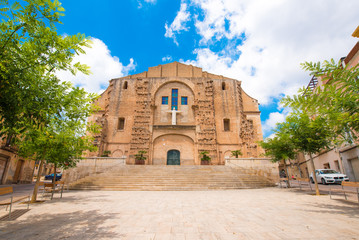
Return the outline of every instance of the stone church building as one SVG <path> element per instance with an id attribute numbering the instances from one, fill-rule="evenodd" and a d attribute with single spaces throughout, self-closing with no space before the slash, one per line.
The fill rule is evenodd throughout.
<path id="1" fill-rule="evenodd" d="M 101 133 L 95 137 L 95 142 L 98 146 L 98 152 L 87 155 L 90 156 L 126 157 L 126 164 L 135 164 L 134 155 L 141 150 L 147 151 L 145 165 L 201 165 L 200 152 L 208 151 L 212 165 L 223 165 L 226 158 L 230 157 L 233 150 L 241 150 L 244 158 L 259 157 L 263 152 L 256 142 L 262 140 L 262 133 L 258 101 L 245 93 L 241 86 L 241 81 L 205 72 L 200 68 L 175 62 L 168 64 L 151 67 L 145 72 L 111 80 L 108 87 L 96 102 L 101 109 L 91 116 L 88 121 L 97 121 L 102 127 Z"/>

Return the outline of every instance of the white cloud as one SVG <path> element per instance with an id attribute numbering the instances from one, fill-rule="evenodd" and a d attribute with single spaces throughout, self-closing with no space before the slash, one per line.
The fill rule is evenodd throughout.
<path id="1" fill-rule="evenodd" d="M 190 14 L 188 10 L 187 9 L 187 4 L 183 2 L 181 2 L 180 9 L 177 14 L 173 22 L 168 26 L 167 22 L 165 25 L 166 32 L 165 35 L 165 37 L 172 38 L 175 44 L 178 45 L 178 43 L 176 39 L 176 34 L 178 34 L 183 31 L 187 31 L 188 29 L 186 26 L 187 20 L 188 22 L 190 18 Z"/>
<path id="2" fill-rule="evenodd" d="M 166 56 L 162 58 L 162 62 L 165 62 L 172 61 L 172 56 L 166 55 L 168 56 Z"/>
<path id="3" fill-rule="evenodd" d="M 204 70 L 234 78 L 242 81 L 243 88 L 252 96 L 256 98 L 263 104 L 271 103 L 271 99 L 276 98 L 281 94 L 294 94 L 299 87 L 307 84 L 310 79 L 309 75 L 300 69 L 300 63 L 304 61 L 317 61 L 332 58 L 338 59 L 347 54 L 357 41 L 351 35 L 357 25 L 359 1 L 349 0 L 344 2 L 339 0 L 295 1 L 275 0 L 271 1 L 263 0 L 193 0 L 188 4 L 197 11 L 202 11 L 204 17 L 199 17 L 193 14 L 195 28 L 200 36 L 200 44 L 194 52 L 196 56 L 195 60 L 185 61 L 203 68 Z M 241 37 L 244 32 L 246 37 L 242 45 L 235 46 L 231 49 L 225 49 L 227 54 L 220 50 L 214 51 L 213 45 L 216 41 L 225 39 L 232 42 Z M 238 54 L 234 58 L 233 52 Z"/>
<path id="4" fill-rule="evenodd" d="M 355 0 L 342 1 L 338 0 L 295 0 L 291 1 L 285 0 L 188 0 L 188 5 L 192 14 L 190 18 L 194 19 L 194 25 L 189 27 L 194 27 L 200 38 L 199 43 L 194 51 L 197 57 L 193 60 L 181 60 L 184 62 L 201 67 L 206 71 L 240 80 L 245 91 L 251 96 L 259 100 L 263 106 L 272 103 L 273 99 L 277 99 L 282 95 L 294 95 L 300 87 L 307 85 L 310 80 L 309 73 L 302 70 L 299 64 L 305 61 L 321 61 L 332 58 L 337 61 L 341 57 L 346 56 L 358 40 L 350 36 L 357 26 L 358 18 L 359 1 Z M 275 123 L 284 119 L 283 112 L 271 113 L 268 120 L 263 123 L 263 130 L 266 135 L 270 133 L 270 129 L 275 126 Z M 218 49 L 218 41 L 229 42 L 222 49 Z M 236 44 L 240 39 L 244 40 L 242 44 Z"/>
<path id="5" fill-rule="evenodd" d="M 157 3 L 157 0 L 137 0 L 138 6 L 139 10 L 140 9 L 142 8 L 144 3 L 149 4 L 153 4 L 153 5 Z"/>
<path id="6" fill-rule="evenodd" d="M 262 130 L 264 134 L 265 135 L 271 132 L 275 128 L 277 123 L 281 123 L 284 122 L 285 118 L 288 115 L 285 113 L 277 112 L 274 112 L 270 113 L 269 117 L 262 125 Z"/>
<path id="7" fill-rule="evenodd" d="M 106 44 L 99 39 L 95 38 L 90 39 L 93 43 L 91 48 L 85 48 L 86 54 L 82 54 L 75 57 L 73 61 L 74 63 L 79 62 L 86 65 L 90 66 L 90 70 L 93 74 L 87 75 L 79 73 L 75 76 L 68 72 L 64 72 L 62 71 L 57 73 L 59 78 L 64 81 L 70 81 L 74 83 L 74 85 L 82 87 L 87 91 L 90 92 L 100 93 L 108 87 L 109 80 L 127 75 L 129 71 L 135 68 L 134 60 L 131 57 L 129 64 L 125 65 L 121 63 L 118 57 L 112 56 Z"/>
<path id="8" fill-rule="evenodd" d="M 209 0 L 192 0 L 193 4 L 201 9 L 205 13 L 204 18 L 201 22 L 197 15 L 195 25 L 199 34 L 202 36 L 201 43 L 206 43 L 210 41 L 213 37 L 216 39 L 220 39 L 223 37 L 229 38 L 233 38 L 235 35 L 239 35 L 241 29 L 235 27 L 233 23 L 232 19 L 240 19 L 243 14 L 243 10 L 241 4 L 238 4 L 238 1 Z M 230 31 L 226 30 L 225 24 L 226 20 L 230 22 Z"/>

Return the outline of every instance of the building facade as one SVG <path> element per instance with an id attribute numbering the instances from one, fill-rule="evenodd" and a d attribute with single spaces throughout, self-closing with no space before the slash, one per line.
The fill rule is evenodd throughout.
<path id="1" fill-rule="evenodd" d="M 26 183 L 31 183 L 32 181 L 35 162 L 28 160 L 20 158 L 17 154 L 16 148 L 10 146 L 6 144 L 6 141 L 0 139 L 0 184 Z"/>
<path id="2" fill-rule="evenodd" d="M 201 68 L 174 62 L 168 64 L 151 67 L 145 72 L 111 80 L 108 87 L 96 102 L 100 109 L 88 119 L 99 123 L 102 127 L 101 133 L 95 137 L 95 144 L 99 147 L 97 153 L 89 153 L 88 156 L 126 157 L 126 164 L 135 164 L 134 155 L 141 151 L 146 151 L 146 164 L 155 165 L 201 165 L 200 153 L 206 151 L 211 158 L 211 164 L 219 165 L 224 164 L 226 158 L 230 157 L 233 150 L 240 150 L 244 154 L 240 157 L 259 157 L 263 152 L 256 142 L 262 140 L 262 133 L 258 101 L 245 93 L 241 86 L 241 82 L 237 80 L 204 72 Z"/>

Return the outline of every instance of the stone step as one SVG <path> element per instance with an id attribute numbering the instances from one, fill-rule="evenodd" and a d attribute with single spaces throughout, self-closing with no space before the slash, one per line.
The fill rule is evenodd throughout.
<path id="1" fill-rule="evenodd" d="M 240 179 L 242 178 L 234 179 L 189 179 L 151 179 L 144 179 L 140 178 L 136 179 L 120 179 L 122 180 L 114 179 L 105 179 L 99 178 L 101 179 L 84 179 L 83 182 L 87 181 L 94 182 L 140 182 L 138 181 L 145 182 L 228 182 L 233 181 L 237 182 L 239 180 L 246 182 L 258 181 L 260 180 L 252 179 Z"/>
<path id="2" fill-rule="evenodd" d="M 231 176 L 180 176 L 175 176 L 165 177 L 157 176 L 153 176 L 147 177 L 149 176 L 140 177 L 142 176 L 120 177 L 116 177 L 118 176 L 112 177 L 107 177 L 97 176 L 95 177 L 88 177 L 87 179 L 95 180 L 98 179 L 102 179 L 108 181 L 126 181 L 126 180 L 130 181 L 142 179 L 145 180 L 160 180 L 158 181 L 165 180 L 188 180 L 192 181 L 199 180 L 215 180 L 219 181 L 224 180 L 235 180 L 239 179 L 248 180 L 252 180 L 256 179 L 255 177 L 251 177 Z"/>
<path id="3" fill-rule="evenodd" d="M 148 187 L 148 186 L 127 187 L 112 187 L 100 186 L 102 187 L 96 186 L 88 186 L 86 187 L 77 188 L 75 187 L 71 189 L 74 190 L 109 190 L 130 191 L 134 190 L 149 191 L 169 191 L 184 190 L 188 191 L 199 190 L 214 190 L 219 189 L 223 190 L 228 189 L 242 189 L 257 188 L 253 186 L 250 187 L 244 186 L 228 186 L 224 187 L 214 186 L 196 186 L 192 187 L 192 186 L 188 187 L 184 186 L 185 187 L 177 186 L 152 186 Z"/>
<path id="4" fill-rule="evenodd" d="M 259 188 L 273 186 L 273 184 L 263 177 L 246 174 L 240 169 L 236 169 L 226 166 L 170 166 L 136 165 L 128 166 L 115 167 L 105 172 L 83 178 L 71 184 L 70 188 L 76 190 L 106 190 L 129 191 L 168 191 L 211 190 L 219 189 L 223 190 L 228 189 Z"/>
<path id="5" fill-rule="evenodd" d="M 80 183 L 83 184 L 130 184 L 134 183 L 139 184 L 205 184 L 218 183 L 222 184 L 233 183 L 237 183 L 239 182 L 243 184 L 248 183 L 246 184 L 255 183 L 260 183 L 260 181 L 241 181 L 236 180 L 238 181 L 139 181 L 133 182 L 129 181 L 117 182 L 95 181 L 85 181 Z"/>
<path id="6" fill-rule="evenodd" d="M 260 180 L 253 178 L 245 179 L 241 178 L 215 179 L 208 178 L 204 179 L 205 178 L 191 179 L 177 179 L 179 178 L 173 179 L 163 179 L 147 178 L 149 179 L 144 178 L 140 178 L 122 179 L 113 179 L 109 178 L 109 179 L 98 178 L 96 179 L 83 179 L 82 182 L 87 182 L 85 181 L 92 182 L 140 182 L 138 181 L 145 182 L 195 182 L 229 182 L 233 181 L 238 182 L 236 181 L 249 182 L 260 181 Z"/>
<path id="7" fill-rule="evenodd" d="M 122 183 L 111 183 L 93 182 L 89 182 L 81 183 L 81 185 L 97 185 L 116 186 L 120 186 L 133 185 L 131 186 L 138 185 L 186 185 L 190 186 L 199 185 L 242 185 L 246 184 L 253 185 L 266 185 L 265 183 L 257 182 L 238 182 L 232 181 L 234 182 L 198 182 L 178 183 L 174 182 L 170 183 L 166 182 L 161 183 L 159 182 L 150 182 L 132 183 L 128 182 Z"/>

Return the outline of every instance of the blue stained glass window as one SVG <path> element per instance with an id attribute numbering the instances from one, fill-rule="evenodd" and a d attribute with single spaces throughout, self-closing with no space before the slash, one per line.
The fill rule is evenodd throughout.
<path id="1" fill-rule="evenodd" d="M 163 98 L 162 96 L 162 105 L 168 105 L 168 96 L 164 96 Z"/>
<path id="2" fill-rule="evenodd" d="M 171 104 L 171 110 L 175 109 L 178 110 L 178 89 L 172 89 Z"/>
<path id="3" fill-rule="evenodd" d="M 181 97 L 181 105 L 187 105 L 187 97 Z"/>

